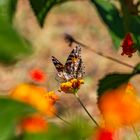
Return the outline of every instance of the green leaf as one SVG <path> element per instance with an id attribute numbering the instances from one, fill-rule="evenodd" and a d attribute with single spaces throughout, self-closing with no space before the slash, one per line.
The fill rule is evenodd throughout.
<path id="1" fill-rule="evenodd" d="M 120 2 L 122 11 L 123 17 L 124 28 L 126 33 L 130 32 L 134 34 L 133 35 L 135 40 L 133 41 L 135 41 L 135 45 L 134 47 L 138 49 L 140 52 L 140 30 L 138 30 L 138 29 L 140 25 L 140 16 L 137 15 L 132 13 L 131 12 L 132 8 L 134 11 L 134 8 L 137 12 L 136 8 L 137 10 L 137 6 L 136 6 L 137 4 L 130 5 L 132 6 L 130 8 L 125 0 L 121 0 Z"/>
<path id="2" fill-rule="evenodd" d="M 140 63 L 138 63 L 134 68 L 133 72 L 136 76 L 136 74 L 140 74 Z"/>
<path id="3" fill-rule="evenodd" d="M 116 49 L 118 49 L 120 45 L 120 41 L 121 41 L 125 34 L 124 30 L 122 17 L 120 16 L 118 11 L 116 7 L 107 0 L 91 0 L 91 2 L 95 5 L 98 12 L 104 22 L 108 28 L 108 29 L 110 33 Z"/>
<path id="4" fill-rule="evenodd" d="M 139 51 L 140 53 L 140 30 L 138 29 L 140 26 L 140 16 L 136 16 L 129 14 L 128 13 L 129 20 L 128 18 L 129 22 L 128 20 L 129 24 L 127 24 L 127 21 L 125 21 L 128 27 L 126 28 L 128 28 L 127 31 L 133 33 L 134 38 L 135 40 L 134 39 L 135 45 L 135 49 L 136 47 Z"/>
<path id="5" fill-rule="evenodd" d="M 53 7 L 58 4 L 62 4 L 60 3 L 68 1 L 70 0 L 39 0 L 41 1 L 33 0 L 29 0 L 31 5 L 38 20 L 41 26 L 43 26 L 44 21 L 46 16 L 51 9 Z"/>
<path id="6" fill-rule="evenodd" d="M 10 64 L 9 63 L 17 62 L 15 61 L 19 60 L 27 55 L 31 54 L 32 50 L 31 46 L 24 40 L 19 35 L 11 25 L 5 21 L 3 21 L 0 17 L 0 62 L 6 63 Z"/>
<path id="7" fill-rule="evenodd" d="M 23 40 L 11 25 L 15 11 L 17 2 L 17 0 L 0 0 L 0 62 L 8 64 L 13 63 L 31 53 L 31 48 L 28 43 Z"/>
<path id="8" fill-rule="evenodd" d="M 14 17 L 17 2 L 17 0 L 0 0 L 0 17 L 7 21 L 12 23 L 13 15 Z"/>
<path id="9" fill-rule="evenodd" d="M 25 104 L 8 98 L 4 98 L 0 97 L 0 111 L 1 109 L 0 114 L 0 140 L 8 140 L 12 139 L 13 135 L 14 137 L 17 121 L 18 123 L 18 119 L 23 116 L 28 115 L 30 113 L 32 113 L 36 111 L 30 106 Z"/>
<path id="10" fill-rule="evenodd" d="M 37 133 L 27 133 L 27 132 L 23 135 L 23 139 L 21 140 L 55 140 L 57 137 L 57 140 L 71 140 L 70 138 L 66 136 L 65 131 L 64 129 L 65 128 L 66 129 L 69 127 L 68 125 L 67 128 L 66 127 L 66 125 L 63 129 L 63 127 L 59 126 L 55 124 L 51 124 L 51 126 L 50 124 L 47 132 Z M 78 140 L 77 138 L 76 140 Z"/>
<path id="11" fill-rule="evenodd" d="M 138 16 L 131 14 L 129 9 L 128 9 L 126 4 L 124 0 L 119 1 L 121 5 L 122 9 L 122 15 L 120 15 L 119 11 L 117 9 L 112 3 L 107 0 L 91 0 L 91 2 L 95 5 L 97 10 L 103 21 L 106 25 L 107 26 L 113 41 L 116 48 L 118 49 L 120 45 L 121 41 L 128 32 L 134 33 L 133 34 L 136 40 L 136 44 L 135 46 L 140 52 L 140 30 L 138 30 L 138 28 L 140 25 L 140 16 Z"/>
<path id="12" fill-rule="evenodd" d="M 127 83 L 132 76 L 134 76 L 134 74 L 132 73 L 125 74 L 113 73 L 114 74 L 109 74 L 104 77 L 104 78 L 99 81 L 98 88 L 98 96 L 99 98 L 102 94 L 103 95 L 104 92 L 111 89 L 114 89 L 125 83 Z"/>
<path id="13" fill-rule="evenodd" d="M 140 53 L 140 31 L 138 30 L 139 31 L 136 35 L 134 32 L 135 39 L 137 40 L 136 45 L 136 47 Z M 135 24 L 137 25 L 133 25 L 133 28 L 135 28 L 135 30 L 139 28 L 136 27 L 140 27 L 140 17 L 135 17 L 136 19 L 134 20 L 136 20 Z"/>
<path id="14" fill-rule="evenodd" d="M 130 24 L 129 28 L 129 32 L 133 33 L 133 34 L 135 41 L 135 46 L 138 50 L 140 53 L 140 30 L 137 29 L 140 27 L 140 16 L 129 15 Z"/>
<path id="15" fill-rule="evenodd" d="M 47 132 L 45 133 L 46 132 L 42 133 L 28 133 L 24 134 L 23 139 L 21 140 L 51 140 L 47 138 L 48 136 L 47 137 Z"/>

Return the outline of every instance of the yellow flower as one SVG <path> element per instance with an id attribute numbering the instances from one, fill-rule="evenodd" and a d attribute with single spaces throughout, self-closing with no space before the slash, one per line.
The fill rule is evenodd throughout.
<path id="1" fill-rule="evenodd" d="M 48 94 L 45 88 L 30 84 L 21 84 L 19 85 L 12 91 L 10 95 L 11 97 L 12 98 L 26 103 L 31 105 L 37 109 L 42 113 L 45 115 L 52 116 L 55 114 L 56 110 L 54 106 L 55 103 L 58 99 L 57 95 L 53 92 L 48 92 Z"/>
<path id="2" fill-rule="evenodd" d="M 105 121 L 105 123 L 108 127 L 117 128 L 122 126 L 123 125 L 130 125 L 139 121 L 140 121 L 140 101 L 137 96 L 135 88 L 130 84 L 123 84 L 125 85 L 121 85 L 119 88 L 107 91 L 100 97 L 99 98 L 98 102 L 98 106 L 102 114 Z"/>
<path id="3" fill-rule="evenodd" d="M 82 80 L 76 79 L 71 79 L 71 80 L 61 84 L 60 86 L 60 90 L 58 91 L 62 91 L 66 93 L 73 93 L 79 89 L 82 83 L 83 84 L 84 84 L 84 80 L 80 79 Z"/>

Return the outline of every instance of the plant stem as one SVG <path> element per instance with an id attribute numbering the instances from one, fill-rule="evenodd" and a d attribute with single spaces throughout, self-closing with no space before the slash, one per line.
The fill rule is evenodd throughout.
<path id="1" fill-rule="evenodd" d="M 65 124 L 70 125 L 70 123 L 69 122 L 65 120 L 57 114 L 55 112 L 55 116 L 65 123 Z"/>
<path id="2" fill-rule="evenodd" d="M 88 50 L 89 50 L 100 56 L 104 57 L 105 58 L 113 61 L 128 67 L 134 69 L 134 66 L 131 65 L 121 61 L 110 56 L 105 55 L 101 52 L 94 49 L 78 41 L 74 39 L 71 35 L 67 34 L 65 36 L 66 41 L 69 43 L 69 46 L 73 45 L 71 44 L 74 43 L 78 44 L 82 46 Z"/>
<path id="3" fill-rule="evenodd" d="M 96 121 L 91 115 L 88 111 L 79 97 L 77 93 L 74 94 L 81 105 L 85 111 L 91 119 L 92 120 L 94 124 L 96 124 L 97 127 L 100 127 L 98 123 Z"/>
<path id="4" fill-rule="evenodd" d="M 134 126 L 133 124 L 132 127 L 132 128 L 137 138 L 137 140 L 140 140 L 140 138 L 135 127 Z"/>

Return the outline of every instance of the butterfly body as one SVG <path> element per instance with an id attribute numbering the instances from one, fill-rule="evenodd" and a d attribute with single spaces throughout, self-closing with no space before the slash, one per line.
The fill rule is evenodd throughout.
<path id="1" fill-rule="evenodd" d="M 83 63 L 81 57 L 81 50 L 80 46 L 76 46 L 71 52 L 66 61 L 65 65 L 62 64 L 58 59 L 53 56 L 52 57 L 52 61 L 58 73 L 59 74 L 57 74 L 59 78 L 63 79 L 64 81 L 68 81 L 75 78 L 76 79 L 80 79 L 82 78 L 84 74 L 83 67 Z"/>

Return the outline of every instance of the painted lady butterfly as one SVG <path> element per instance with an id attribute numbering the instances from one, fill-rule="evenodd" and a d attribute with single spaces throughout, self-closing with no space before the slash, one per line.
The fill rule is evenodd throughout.
<path id="1" fill-rule="evenodd" d="M 58 72 L 58 74 L 57 74 L 59 78 L 63 79 L 64 81 L 68 81 L 75 78 L 76 79 L 82 79 L 83 76 L 85 72 L 84 73 L 83 61 L 82 63 L 81 52 L 81 48 L 80 46 L 76 46 L 71 52 L 66 61 L 65 65 L 64 65 L 58 60 L 53 56 L 52 57 L 52 61 L 55 67 Z"/>

